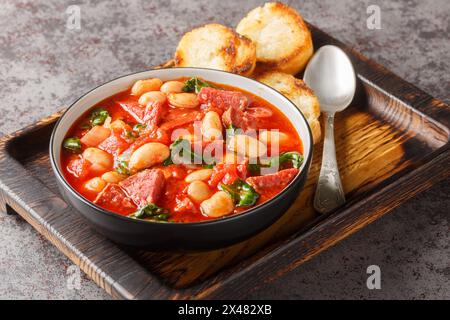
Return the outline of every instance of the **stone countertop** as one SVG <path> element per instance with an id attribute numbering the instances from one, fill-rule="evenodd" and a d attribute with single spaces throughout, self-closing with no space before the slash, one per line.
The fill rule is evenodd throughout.
<path id="1" fill-rule="evenodd" d="M 12 132 L 60 109 L 91 88 L 121 75 L 145 69 L 149 66 L 161 63 L 170 57 L 181 35 L 195 26 L 216 21 L 233 27 L 250 10 L 264 1 L 223 1 L 207 0 L 185 1 L 76 1 L 81 10 L 81 30 L 66 29 L 67 9 L 74 1 L 40 0 L 4 0 L 0 5 L 0 135 Z M 391 213 L 331 248 L 278 280 L 251 294 L 248 298 L 291 299 L 352 299 L 356 298 L 405 299 L 450 299 L 450 234 L 449 230 L 450 184 L 447 180 L 398 208 Z M 300 10 L 305 19 L 387 67 L 407 80 L 445 102 L 450 103 L 450 44 L 448 40 L 450 4 L 448 0 L 362 1 L 342 0 L 308 1 L 288 1 L 292 6 Z M 18 216 L 0 213 L 0 299 L 106 299 L 110 297 L 83 275 L 80 289 L 70 289 L 67 284 L 70 261 Z M 366 267 L 373 264 L 381 267 L 382 290 L 368 290 L 366 286 Z M 367 7 L 373 3 L 381 8 L 381 30 L 367 29 Z"/>

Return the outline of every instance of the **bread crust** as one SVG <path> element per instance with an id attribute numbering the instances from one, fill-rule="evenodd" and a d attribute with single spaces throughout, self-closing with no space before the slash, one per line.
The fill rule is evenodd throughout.
<path id="1" fill-rule="evenodd" d="M 256 64 L 256 48 L 253 42 L 249 39 L 237 33 L 233 30 L 225 26 L 218 24 L 207 24 L 207 25 L 194 29 L 183 36 L 179 43 L 175 53 L 175 66 L 186 67 L 202 67 L 222 70 L 248 76 L 252 74 Z"/>
<path id="2" fill-rule="evenodd" d="M 241 20 L 236 29 L 238 33 L 246 36 L 252 40 L 256 46 L 257 65 L 256 67 L 258 72 L 270 70 L 276 70 L 295 75 L 303 70 L 313 53 L 313 44 L 310 31 L 300 15 L 297 11 L 285 4 L 277 2 L 267 3 L 262 7 L 258 7 L 249 12 L 246 17 Z"/>
<path id="3" fill-rule="evenodd" d="M 319 119 L 320 115 L 320 106 L 318 98 L 315 96 L 313 91 L 301 80 L 296 78 L 292 75 L 276 71 L 267 71 L 256 75 L 255 74 L 255 79 L 275 89 L 292 101 L 301 111 L 304 115 L 308 122 L 312 131 L 314 143 L 319 142 L 321 137 L 321 128 Z"/>

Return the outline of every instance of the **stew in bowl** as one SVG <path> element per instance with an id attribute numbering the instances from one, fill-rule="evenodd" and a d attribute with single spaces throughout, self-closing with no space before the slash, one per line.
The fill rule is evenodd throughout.
<path id="1" fill-rule="evenodd" d="M 153 225 L 194 224 L 228 220 L 245 215 L 279 198 L 297 181 L 292 201 L 306 177 L 311 155 L 311 136 L 305 120 L 295 106 L 275 91 L 255 81 L 220 71 L 188 68 L 153 70 L 128 79 L 120 78 L 108 84 L 118 87 L 92 96 L 98 88 L 84 96 L 69 109 L 55 128 L 51 143 L 52 164 L 66 194 L 69 189 L 70 203 L 82 201 L 97 212 L 108 212 L 109 217 L 114 216 Z M 284 212 L 285 203 L 276 215 L 272 214 L 272 221 Z M 70 112 L 77 103 L 84 106 L 76 112 Z M 264 222 L 253 230 L 265 228 L 268 223 Z M 241 238 L 241 234 L 229 238 Z"/>

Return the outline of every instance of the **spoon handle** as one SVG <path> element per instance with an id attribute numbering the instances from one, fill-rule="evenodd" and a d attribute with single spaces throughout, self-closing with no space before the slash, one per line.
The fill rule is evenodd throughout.
<path id="1" fill-rule="evenodd" d="M 323 153 L 322 164 L 314 200 L 314 208 L 321 213 L 327 213 L 337 208 L 345 203 L 345 198 L 337 164 L 334 137 L 334 113 L 324 113 L 325 121 L 325 133 Z"/>

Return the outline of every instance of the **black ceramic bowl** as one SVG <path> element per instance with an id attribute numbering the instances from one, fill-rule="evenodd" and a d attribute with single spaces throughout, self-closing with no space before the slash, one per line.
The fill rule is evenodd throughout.
<path id="1" fill-rule="evenodd" d="M 295 200 L 303 186 L 309 170 L 312 156 L 312 135 L 306 119 L 293 103 L 275 90 L 254 80 L 237 75 L 221 71 L 197 68 L 173 68 L 141 72 L 125 76 L 106 83 L 85 94 L 69 107 L 56 124 L 50 140 L 50 157 L 53 170 L 56 176 L 59 188 L 64 198 L 84 216 L 96 230 L 113 241 L 123 244 L 154 250 L 205 250 L 228 246 L 248 238 L 263 230 L 279 219 Z M 211 221 L 191 223 L 165 223 L 137 220 L 115 214 L 99 207 L 86 199 L 70 186 L 62 174 L 60 156 L 62 143 L 67 132 L 74 122 L 86 111 L 99 102 L 130 87 L 136 80 L 156 77 L 164 80 L 197 76 L 221 84 L 231 85 L 243 89 L 263 98 L 278 108 L 290 119 L 303 142 L 305 160 L 298 175 L 282 192 L 272 199 L 243 213 Z"/>

